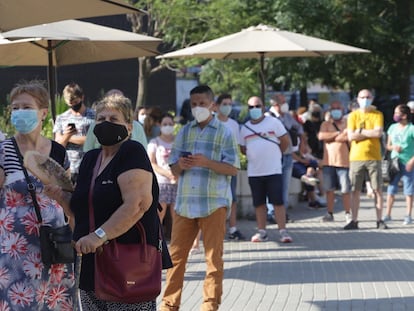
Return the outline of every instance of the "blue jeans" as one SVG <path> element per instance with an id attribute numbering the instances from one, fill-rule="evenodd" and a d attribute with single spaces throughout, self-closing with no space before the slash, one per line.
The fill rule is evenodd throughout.
<path id="1" fill-rule="evenodd" d="M 403 192 L 405 196 L 410 196 L 414 194 L 414 171 L 408 172 L 407 171 L 404 164 L 402 164 L 399 160 L 399 165 L 400 171 L 389 183 L 387 190 L 387 194 L 389 195 L 393 195 L 397 194 L 398 190 L 398 184 L 400 180 L 401 179 L 402 179 L 403 185 Z"/>
<path id="2" fill-rule="evenodd" d="M 293 163 L 293 159 L 291 154 L 283 154 L 282 161 L 282 171 L 283 191 L 283 201 L 285 208 L 288 208 L 288 202 L 289 190 L 290 180 L 292 177 Z"/>

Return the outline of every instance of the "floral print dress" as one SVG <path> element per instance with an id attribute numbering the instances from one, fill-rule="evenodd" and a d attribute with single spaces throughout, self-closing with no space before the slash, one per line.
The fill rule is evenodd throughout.
<path id="1" fill-rule="evenodd" d="M 56 264 L 49 267 L 43 265 L 41 260 L 39 230 L 40 224 L 37 218 L 30 194 L 27 189 L 27 183 L 22 169 L 11 141 L 6 139 L 0 146 L 0 166 L 5 171 L 6 179 L 0 193 L 0 311 L 13 310 L 73 310 L 74 281 L 73 264 Z M 36 194 L 44 224 L 56 227 L 64 225 L 65 221 L 62 207 L 42 193 L 43 184 L 29 173 L 31 179 L 36 186 Z"/>

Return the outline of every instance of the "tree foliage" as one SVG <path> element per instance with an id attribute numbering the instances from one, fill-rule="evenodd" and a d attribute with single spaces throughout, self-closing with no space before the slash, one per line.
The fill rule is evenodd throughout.
<path id="1" fill-rule="evenodd" d="M 328 86 L 349 89 L 354 92 L 361 88 L 374 88 L 378 94 L 398 93 L 404 102 L 409 96 L 409 80 L 413 62 L 414 32 L 413 14 L 414 6 L 411 0 L 379 0 L 373 1 L 351 0 L 178 0 L 138 0 L 135 5 L 148 11 L 148 17 L 140 18 L 141 28 L 146 33 L 163 39 L 163 51 L 175 50 L 239 31 L 244 28 L 260 24 L 266 24 L 287 30 L 372 50 L 371 54 L 340 55 L 316 58 L 280 58 L 266 59 L 266 72 L 267 86 L 276 89 L 304 88 L 309 82 L 317 80 Z M 185 72 L 184 68 L 191 66 L 201 66 L 200 81 L 211 85 L 218 92 L 229 92 L 243 100 L 247 96 L 259 93 L 258 60 L 226 60 L 188 59 L 186 60 L 162 60 L 161 66 L 172 68 L 178 72 Z M 160 67 L 158 63 L 148 61 L 148 68 L 153 71 Z"/>

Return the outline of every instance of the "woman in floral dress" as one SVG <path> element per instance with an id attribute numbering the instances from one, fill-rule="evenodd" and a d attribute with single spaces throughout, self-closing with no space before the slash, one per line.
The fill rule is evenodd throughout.
<path id="1" fill-rule="evenodd" d="M 7 139 L 0 144 L 0 185 L 2 186 L 0 196 L 0 311 L 5 310 L 73 310 L 74 278 L 72 264 L 56 264 L 46 267 L 41 260 L 39 230 L 40 224 L 37 217 L 31 196 L 27 189 L 27 183 L 18 157 L 12 139 Z M 16 86 L 11 92 L 11 123 L 16 127 L 16 134 L 14 138 L 20 151 L 24 155 L 26 151 L 33 150 L 49 155 L 65 168 L 69 167 L 65 149 L 60 145 L 41 135 L 42 124 L 46 117 L 49 99 L 47 90 L 38 82 L 29 82 Z M 43 224 L 58 227 L 65 225 L 65 219 L 62 207 L 42 193 L 43 185 L 38 179 L 29 173 L 30 181 L 35 184 L 37 201 L 40 207 Z"/>

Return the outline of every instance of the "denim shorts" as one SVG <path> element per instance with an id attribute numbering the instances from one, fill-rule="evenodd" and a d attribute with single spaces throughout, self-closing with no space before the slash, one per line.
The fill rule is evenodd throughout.
<path id="1" fill-rule="evenodd" d="M 329 166 L 323 166 L 323 183 L 325 191 L 332 191 L 339 187 L 341 193 L 350 193 L 350 187 L 349 168 Z"/>
<path id="2" fill-rule="evenodd" d="M 399 163 L 400 172 L 391 180 L 390 180 L 389 184 L 387 188 L 387 194 L 389 195 L 393 195 L 397 194 L 398 190 L 398 184 L 401 179 L 403 183 L 403 194 L 406 196 L 410 196 L 414 194 L 414 170 L 410 172 L 407 172 L 405 165 L 400 162 Z"/>
<path id="3" fill-rule="evenodd" d="M 267 199 L 270 204 L 277 205 L 283 205 L 283 182 L 281 174 L 276 174 L 272 175 L 253 177 L 249 177 L 249 183 L 251 190 L 253 201 L 254 208 L 255 207 L 267 204 Z"/>

